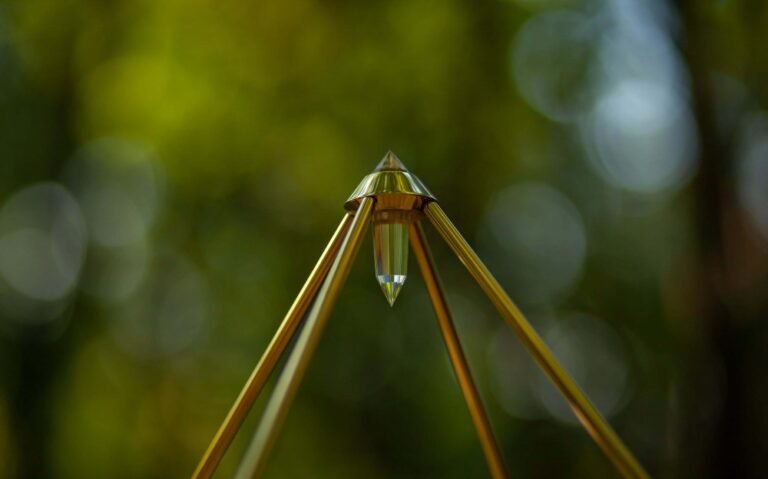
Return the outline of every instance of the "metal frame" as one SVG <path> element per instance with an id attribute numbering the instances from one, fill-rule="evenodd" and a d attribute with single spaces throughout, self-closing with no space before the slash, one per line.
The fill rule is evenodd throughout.
<path id="1" fill-rule="evenodd" d="M 449 308 L 428 244 L 422 228 L 419 224 L 415 223 L 411 227 L 410 242 L 432 303 L 452 365 L 478 435 L 491 475 L 495 479 L 506 478 L 507 474 L 502 455 L 498 446 L 480 396 L 476 388 L 457 333 L 451 315 Z"/>
<path id="2" fill-rule="evenodd" d="M 431 194 L 402 164 L 390 151 L 372 174 L 367 176 L 344 205 L 348 211 L 287 314 L 278 330 L 210 444 L 193 475 L 193 479 L 207 479 L 211 477 L 285 349 L 295 334 L 302 318 L 312 304 L 304 325 L 281 373 L 251 442 L 236 472 L 236 479 L 258 478 L 263 475 L 268 457 L 346 279 L 368 226 L 375 217 L 381 218 L 399 209 L 411 218 L 410 235 L 411 246 L 424 279 L 451 362 L 484 453 L 491 477 L 497 479 L 508 477 L 502 456 L 463 352 L 427 241 L 419 221 L 425 216 L 461 261 L 549 378 L 566 399 L 582 425 L 624 478 L 647 479 L 648 475 L 633 455 L 565 370 L 456 228 Z"/>
<path id="3" fill-rule="evenodd" d="M 261 358 L 214 437 L 193 474 L 193 478 L 210 478 L 213 474 L 250 410 L 294 334 L 322 283 L 337 253 L 353 219 L 350 213 L 344 217 L 285 317 Z"/>

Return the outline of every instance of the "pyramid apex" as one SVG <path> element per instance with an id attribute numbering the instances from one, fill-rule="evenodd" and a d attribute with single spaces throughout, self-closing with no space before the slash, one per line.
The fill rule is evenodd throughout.
<path id="1" fill-rule="evenodd" d="M 410 172 L 392 151 L 388 151 L 373 172 L 365 176 L 359 185 L 345 203 L 345 208 L 349 211 L 355 211 L 364 197 L 377 197 L 377 202 L 375 207 L 377 211 L 394 210 L 404 210 L 408 211 L 420 208 L 425 203 L 436 199 L 420 181 L 417 177 Z"/>
<path id="2" fill-rule="evenodd" d="M 396 155 L 390 150 L 385 154 L 383 158 L 377 166 L 374 171 L 408 171 L 407 169 Z"/>

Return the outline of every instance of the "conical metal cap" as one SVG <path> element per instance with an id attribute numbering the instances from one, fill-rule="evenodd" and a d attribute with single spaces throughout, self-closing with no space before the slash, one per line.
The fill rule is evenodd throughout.
<path id="1" fill-rule="evenodd" d="M 374 171 L 402 171 L 407 172 L 408 170 L 403 164 L 397 156 L 390 150 L 385 155 L 381 161 L 377 166 Z"/>
<path id="2" fill-rule="evenodd" d="M 376 210 L 409 210 L 418 209 L 426 202 L 435 200 L 435 198 L 428 190 L 404 165 L 392 151 L 388 151 L 376 167 L 373 172 L 364 178 L 345 203 L 345 208 L 350 211 L 355 211 L 363 197 L 373 196 L 377 198 Z"/>

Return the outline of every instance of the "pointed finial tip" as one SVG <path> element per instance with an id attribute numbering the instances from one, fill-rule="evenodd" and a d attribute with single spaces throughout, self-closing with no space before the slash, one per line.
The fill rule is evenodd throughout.
<path id="1" fill-rule="evenodd" d="M 400 160 L 390 149 L 384 156 L 380 163 L 376 167 L 375 171 L 391 170 L 400 171 L 408 171 L 407 169 Z"/>
<path id="2" fill-rule="evenodd" d="M 381 288 L 387 301 L 392 308 L 406 280 L 406 276 L 397 274 L 398 275 L 378 275 L 377 278 Z"/>

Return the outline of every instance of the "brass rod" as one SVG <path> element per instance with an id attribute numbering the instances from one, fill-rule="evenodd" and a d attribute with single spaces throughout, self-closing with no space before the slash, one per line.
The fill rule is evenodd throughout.
<path id="1" fill-rule="evenodd" d="M 353 218 L 353 214 L 346 214 L 342 220 L 270 342 L 205 452 L 192 477 L 194 479 L 209 479 L 213 475 L 221 460 L 260 393 L 295 332 L 321 285 L 336 255 Z"/>
<path id="2" fill-rule="evenodd" d="M 295 345 L 279 378 L 255 433 L 235 475 L 236 479 L 247 479 L 259 477 L 263 474 L 268 456 L 271 451 L 288 410 L 319 341 L 320 337 L 334 305 L 346 279 L 370 221 L 374 198 L 366 197 L 361 203 L 319 292 Z"/>
<path id="3" fill-rule="evenodd" d="M 497 443 L 480 395 L 476 388 L 456 330 L 438 273 L 422 228 L 418 222 L 413 222 L 410 228 L 410 240 L 413 252 L 418 263 L 432 303 L 450 359 L 480 441 L 492 478 L 501 479 L 508 477 L 503 458 Z"/>
<path id="4" fill-rule="evenodd" d="M 566 398 L 579 421 L 625 478 L 644 479 L 650 477 L 614 431 L 556 359 L 550 350 L 452 223 L 440 206 L 435 202 L 429 202 L 424 209 L 425 214 L 481 287 L 494 305 L 516 333 L 519 338 L 553 383 Z"/>

